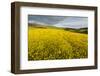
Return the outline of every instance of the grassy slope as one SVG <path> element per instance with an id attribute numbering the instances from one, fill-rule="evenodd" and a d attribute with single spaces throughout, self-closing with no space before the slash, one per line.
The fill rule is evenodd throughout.
<path id="1" fill-rule="evenodd" d="M 28 55 L 29 60 L 41 60 L 56 59 L 69 59 L 82 58 L 86 58 L 88 53 L 87 52 L 88 45 L 87 38 L 87 34 L 75 33 L 70 31 L 66 31 L 62 29 L 48 28 L 47 29 L 43 28 L 39 28 L 29 27 L 28 38 Z"/>

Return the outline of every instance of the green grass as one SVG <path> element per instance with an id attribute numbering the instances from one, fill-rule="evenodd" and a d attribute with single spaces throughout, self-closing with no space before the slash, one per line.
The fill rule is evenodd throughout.
<path id="1" fill-rule="evenodd" d="M 29 26 L 28 33 L 28 60 L 47 60 L 62 59 L 72 59 L 87 58 L 88 56 L 88 39 L 87 41 L 88 37 L 87 34 L 79 33 L 65 30 L 61 29 L 53 28 L 35 28 L 31 26 Z"/>

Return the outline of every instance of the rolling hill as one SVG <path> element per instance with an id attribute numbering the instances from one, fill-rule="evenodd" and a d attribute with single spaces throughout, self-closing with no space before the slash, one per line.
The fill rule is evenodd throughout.
<path id="1" fill-rule="evenodd" d="M 49 26 L 44 26 L 35 24 L 33 25 L 29 25 L 28 32 L 28 60 L 47 60 L 62 59 L 74 59 L 87 58 L 88 56 L 88 35 L 83 33 L 85 29 L 86 30 L 88 29 L 86 28 L 77 29 L 67 28 L 61 28 Z"/>

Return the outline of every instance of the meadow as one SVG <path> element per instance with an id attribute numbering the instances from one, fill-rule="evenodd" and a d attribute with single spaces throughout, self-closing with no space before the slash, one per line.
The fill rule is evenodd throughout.
<path id="1" fill-rule="evenodd" d="M 78 31 L 73 31 L 62 29 L 48 27 L 44 28 L 46 27 L 37 27 L 29 26 L 28 31 L 28 60 L 47 60 L 62 59 L 74 59 L 87 58 L 88 56 L 88 35 L 85 31 L 85 33 L 80 33 L 79 31 L 77 32 Z"/>

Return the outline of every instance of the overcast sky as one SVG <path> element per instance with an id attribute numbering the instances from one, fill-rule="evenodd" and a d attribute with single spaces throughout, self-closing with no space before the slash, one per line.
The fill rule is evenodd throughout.
<path id="1" fill-rule="evenodd" d="M 74 28 L 81 28 L 88 27 L 88 18 L 86 17 L 82 17 L 68 16 L 51 16 L 37 15 L 29 15 L 28 18 L 28 23 L 34 23 L 43 25 L 47 25 L 52 26 L 61 27 Z"/>

